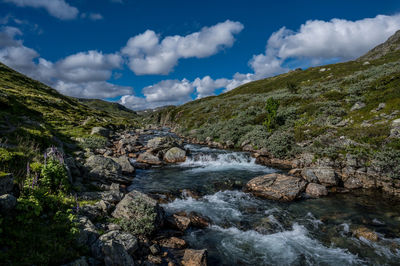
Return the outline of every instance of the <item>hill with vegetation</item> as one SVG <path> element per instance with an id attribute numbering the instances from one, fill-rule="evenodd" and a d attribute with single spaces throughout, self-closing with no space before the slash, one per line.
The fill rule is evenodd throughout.
<path id="1" fill-rule="evenodd" d="M 340 164 L 350 158 L 357 160 L 357 170 L 374 165 L 376 173 L 400 179 L 400 50 L 399 31 L 385 43 L 377 47 L 358 60 L 292 71 L 288 73 L 269 78 L 248 83 L 226 93 L 193 101 L 177 107 L 168 107 L 152 113 L 148 112 L 147 122 L 171 127 L 177 132 L 198 142 L 218 143 L 222 146 L 228 146 L 250 150 L 263 150 L 273 158 L 293 160 L 307 154 L 313 156 L 313 162 L 324 159 Z"/>
<path id="2" fill-rule="evenodd" d="M 99 129 L 125 129 L 139 126 L 135 112 L 126 109 L 119 105 L 97 100 L 85 101 L 62 95 L 55 90 L 39 82 L 25 76 L 0 63 L 0 258 L 0 265 L 60 265 L 87 253 L 87 247 L 77 244 L 78 223 L 73 208 L 82 204 L 73 196 L 76 192 L 71 186 L 71 171 L 66 160 L 74 162 L 74 153 L 87 148 L 103 148 L 108 143 L 108 139 L 91 131 L 95 127 Z"/>

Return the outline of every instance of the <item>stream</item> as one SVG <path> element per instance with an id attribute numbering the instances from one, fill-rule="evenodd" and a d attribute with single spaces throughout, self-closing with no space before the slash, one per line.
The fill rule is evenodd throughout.
<path id="1" fill-rule="evenodd" d="M 198 145 L 186 144 L 185 148 L 190 150 L 190 154 L 184 163 L 142 170 L 138 169 L 134 180 L 130 188 L 151 194 L 156 194 L 166 197 L 166 203 L 161 206 L 170 214 L 180 211 L 190 212 L 194 211 L 211 219 L 211 225 L 205 229 L 191 229 L 186 232 L 184 238 L 192 248 L 207 249 L 209 265 L 400 265 L 400 202 L 389 201 L 376 192 L 365 193 L 331 194 L 324 198 L 302 200 L 289 203 L 283 203 L 257 198 L 248 193 L 243 192 L 242 188 L 249 180 L 257 176 L 280 171 L 279 170 L 255 164 L 255 160 L 247 153 L 214 149 Z M 379 235 L 379 241 L 375 242 L 352 236 L 351 230 L 361 226 L 373 230 Z M 142 136 L 143 142 L 156 136 L 170 134 L 166 132 L 158 131 L 154 134 Z M 193 199 L 187 191 L 194 191 L 201 196 Z M 176 195 L 170 197 L 164 195 Z"/>

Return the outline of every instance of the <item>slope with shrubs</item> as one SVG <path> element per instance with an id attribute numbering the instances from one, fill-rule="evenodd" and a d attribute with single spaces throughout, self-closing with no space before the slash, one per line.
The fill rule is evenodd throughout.
<path id="1" fill-rule="evenodd" d="M 148 114 L 146 118 L 148 122 L 170 126 L 183 135 L 202 141 L 209 139 L 223 144 L 233 142 L 238 149 L 248 142 L 255 149 L 266 148 L 273 157 L 291 159 L 302 153 L 312 153 L 315 159 L 328 158 L 335 160 L 339 157 L 345 159 L 347 155 L 357 158 L 367 166 L 373 163 L 380 166 L 380 173 L 396 178 L 400 178 L 400 151 L 399 128 L 393 128 L 393 121 L 400 118 L 400 51 L 396 48 L 400 47 L 399 31 L 384 44 L 376 48 L 359 60 L 294 71 L 274 77 L 248 83 L 221 95 L 204 98 L 176 107 L 170 107 Z"/>
<path id="2" fill-rule="evenodd" d="M 73 151 L 85 148 L 88 145 L 103 145 L 107 144 L 107 139 L 99 135 L 91 135 L 91 128 L 100 126 L 116 130 L 138 126 L 138 121 L 135 113 L 110 103 L 97 101 L 93 104 L 62 95 L 55 90 L 37 81 L 31 79 L 15 71 L 0 63 L 0 178 L 6 178 L 8 173 L 12 173 L 15 183 L 12 194 L 18 197 L 16 207 L 9 211 L 0 214 L 0 265 L 60 265 L 87 253 L 87 248 L 79 246 L 76 240 L 78 230 L 76 220 L 76 214 L 73 209 L 78 203 L 71 188 L 64 159 L 71 155 Z"/>

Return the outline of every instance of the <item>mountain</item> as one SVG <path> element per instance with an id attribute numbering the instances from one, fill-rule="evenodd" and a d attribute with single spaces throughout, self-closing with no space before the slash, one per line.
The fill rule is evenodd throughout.
<path id="1" fill-rule="evenodd" d="M 134 119 L 137 118 L 137 114 L 134 110 L 129 109 L 122 105 L 118 103 L 114 103 L 98 99 L 84 99 L 80 98 L 77 100 L 87 106 L 97 110 L 103 112 L 117 116 L 121 116 Z"/>
<path id="2" fill-rule="evenodd" d="M 146 115 L 147 123 L 171 126 L 175 131 L 196 141 L 212 143 L 242 149 L 244 145 L 246 150 L 258 150 L 263 148 L 273 158 L 291 160 L 302 158 L 308 154 L 314 162 L 324 159 L 340 163 L 345 162 L 347 158 L 354 158 L 359 169 L 373 165 L 381 168 L 373 170 L 392 177 L 400 178 L 400 96 L 400 52 L 399 31 L 386 42 L 376 47 L 358 60 L 293 71 L 273 77 L 248 83 L 226 93 L 193 101 L 177 107 L 168 107 Z"/>
<path id="3" fill-rule="evenodd" d="M 381 44 L 374 48 L 366 54 L 362 56 L 357 60 L 361 61 L 372 60 L 377 59 L 391 52 L 392 52 L 396 51 L 400 49 L 400 30 L 393 35 L 385 42 Z"/>

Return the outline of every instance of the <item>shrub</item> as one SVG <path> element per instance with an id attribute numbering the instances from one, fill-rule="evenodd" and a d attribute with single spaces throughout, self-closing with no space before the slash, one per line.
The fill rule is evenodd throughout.
<path id="1" fill-rule="evenodd" d="M 276 131 L 269 137 L 266 143 L 266 147 L 269 152 L 271 152 L 272 155 L 277 158 L 285 158 L 293 156 L 297 151 L 293 135 L 287 131 L 281 132 L 283 131 Z"/>
<path id="2" fill-rule="evenodd" d="M 68 190 L 70 185 L 68 180 L 67 171 L 64 165 L 59 162 L 59 161 L 52 159 L 51 159 L 43 167 L 42 166 L 40 183 L 47 188 L 51 190 L 49 191 L 55 192 L 59 190 L 63 191 L 67 191 Z"/>
<path id="3" fill-rule="evenodd" d="M 387 174 L 389 177 L 393 178 L 400 179 L 400 151 L 389 147 L 385 147 L 380 151 L 375 154 L 375 160 L 376 166 L 378 166 L 382 172 Z"/>
<path id="4" fill-rule="evenodd" d="M 108 145 L 108 141 L 107 138 L 99 136 L 91 136 L 84 138 L 82 142 L 80 144 L 81 147 L 85 149 L 87 148 L 90 149 L 98 149 L 106 147 Z"/>
<path id="5" fill-rule="evenodd" d="M 157 215 L 152 206 L 149 206 L 145 199 L 139 198 L 134 202 L 130 203 L 129 207 L 136 215 L 136 219 L 130 219 L 122 218 L 119 222 L 120 226 L 121 224 L 122 229 L 133 234 L 138 235 L 148 235 L 152 234 L 155 230 L 155 226 L 154 226 Z"/>
<path id="6" fill-rule="evenodd" d="M 267 128 L 267 129 L 271 131 L 276 125 L 276 121 L 277 111 L 279 107 L 279 101 L 274 99 L 275 98 L 268 98 L 266 104 L 265 108 L 266 114 L 266 118 L 264 122 L 264 124 Z"/>

